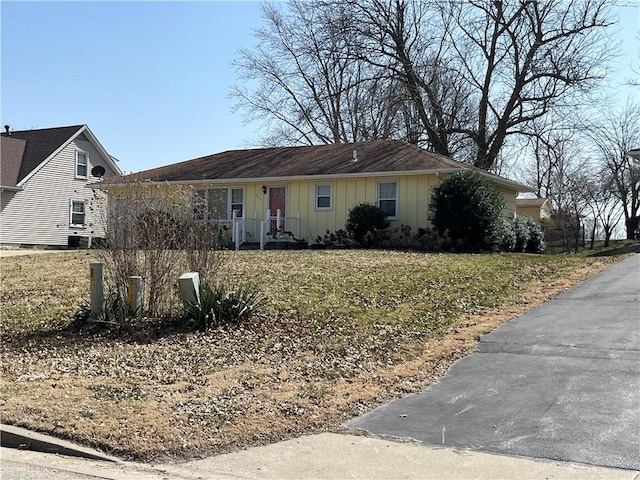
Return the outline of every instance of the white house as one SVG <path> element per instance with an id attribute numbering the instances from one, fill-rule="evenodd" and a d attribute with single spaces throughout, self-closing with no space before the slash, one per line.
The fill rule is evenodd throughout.
<path id="1" fill-rule="evenodd" d="M 93 201 L 95 193 L 88 185 L 110 176 L 122 174 L 115 159 L 111 157 L 86 125 L 17 131 L 10 131 L 9 126 L 5 126 L 5 132 L 0 135 L 0 185 L 1 199 L 0 222 L 0 245 L 27 246 L 88 246 L 93 239 L 104 237 L 104 215 L 99 205 Z"/>

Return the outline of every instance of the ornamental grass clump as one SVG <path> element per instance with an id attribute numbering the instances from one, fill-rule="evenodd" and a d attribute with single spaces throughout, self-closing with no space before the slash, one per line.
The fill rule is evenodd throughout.
<path id="1" fill-rule="evenodd" d="M 131 312 L 128 305 L 117 292 L 112 292 L 104 298 L 101 310 L 96 313 L 92 312 L 90 304 L 86 302 L 75 312 L 68 327 L 70 329 L 81 329 L 86 328 L 95 331 L 123 324 L 127 318 L 135 317 L 136 312 Z"/>
<path id="2" fill-rule="evenodd" d="M 232 287 L 222 284 L 211 286 L 206 284 L 201 286 L 199 293 L 200 303 L 191 303 L 186 310 L 185 317 L 186 322 L 194 328 L 204 330 L 226 324 L 236 325 L 248 322 L 264 305 L 264 301 L 261 297 L 259 291 L 255 286 L 248 284 L 243 284 Z"/>

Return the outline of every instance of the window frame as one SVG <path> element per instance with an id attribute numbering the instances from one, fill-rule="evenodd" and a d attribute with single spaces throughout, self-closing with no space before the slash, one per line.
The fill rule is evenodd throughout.
<path id="1" fill-rule="evenodd" d="M 333 210 L 333 189 L 331 183 L 316 183 L 314 189 L 314 211 L 328 211 Z M 320 198 L 328 198 L 329 202 L 329 205 L 325 207 L 323 206 L 319 206 L 318 202 Z M 328 195 L 320 195 L 318 191 L 319 187 L 328 187 L 329 191 Z"/>
<path id="2" fill-rule="evenodd" d="M 245 187 L 219 186 L 221 187 L 194 188 L 192 195 L 192 220 L 202 222 L 227 222 L 232 221 L 233 217 L 234 206 L 240 205 L 241 219 L 244 214 L 246 197 L 245 194 Z M 210 192 L 214 190 L 222 190 L 226 191 L 226 218 L 212 218 L 210 214 L 211 210 L 210 200 L 211 196 Z M 242 192 L 242 203 L 237 202 L 233 203 L 233 192 L 238 190 Z M 200 192 L 204 192 L 204 196 L 200 195 Z"/>
<path id="3" fill-rule="evenodd" d="M 69 226 L 72 228 L 86 228 L 86 222 L 87 218 L 86 217 L 87 213 L 86 206 L 86 201 L 83 199 L 70 199 L 69 206 Z M 77 215 L 81 213 L 82 215 L 83 223 L 74 223 L 74 214 Z M 74 211 L 74 205 L 76 204 L 82 205 L 82 212 L 78 212 Z"/>
<path id="4" fill-rule="evenodd" d="M 244 218 L 245 206 L 245 193 L 243 187 L 228 187 L 228 196 L 229 220 L 233 220 L 233 214 L 234 210 L 238 210 L 234 206 L 240 205 L 240 214 L 238 218 Z M 233 194 L 234 190 L 239 190 L 242 192 L 242 196 L 241 203 L 234 202 Z"/>
<path id="5" fill-rule="evenodd" d="M 395 205 L 395 211 L 394 215 L 388 215 L 386 218 L 389 220 L 397 220 L 399 216 L 399 197 L 398 180 L 387 180 L 385 181 L 378 181 L 376 191 L 376 205 L 381 209 L 381 201 L 388 201 L 393 200 Z M 381 185 L 392 184 L 395 186 L 395 198 L 381 198 Z"/>
<path id="6" fill-rule="evenodd" d="M 80 179 L 88 179 L 89 173 L 89 155 L 87 152 L 80 150 L 75 150 L 75 178 Z M 85 174 L 83 175 L 79 174 L 78 168 L 84 166 L 85 170 Z M 84 165 L 80 163 L 80 156 L 84 156 L 85 161 Z"/>

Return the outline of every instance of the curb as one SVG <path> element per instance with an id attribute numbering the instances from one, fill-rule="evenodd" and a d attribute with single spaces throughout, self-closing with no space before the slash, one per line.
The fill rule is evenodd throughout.
<path id="1" fill-rule="evenodd" d="M 8 448 L 13 448 L 33 451 L 45 453 L 51 453 L 88 459 L 121 463 L 122 461 L 116 457 L 112 457 L 95 450 L 75 444 L 69 441 L 46 435 L 30 431 L 26 429 L 9 425 L 0 424 L 0 446 Z"/>

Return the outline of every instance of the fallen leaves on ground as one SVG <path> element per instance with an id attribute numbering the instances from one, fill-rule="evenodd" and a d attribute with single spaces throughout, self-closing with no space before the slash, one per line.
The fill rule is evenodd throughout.
<path id="1" fill-rule="evenodd" d="M 616 259 L 561 258 L 520 255 L 432 255 L 392 252 L 359 251 L 307 252 L 227 252 L 223 277 L 240 282 L 249 279 L 261 288 L 269 306 L 249 324 L 236 327 L 221 327 L 205 332 L 186 332 L 177 321 L 148 318 L 119 329 L 91 334 L 63 329 L 88 290 L 88 257 L 84 254 L 62 254 L 4 259 L 2 265 L 2 371 L 0 403 L 4 421 L 77 441 L 123 457 L 149 461 L 202 457 L 318 431 L 339 431 L 343 422 L 404 394 L 420 391 L 444 374 L 454 361 L 473 351 L 478 336 L 605 267 Z"/>

